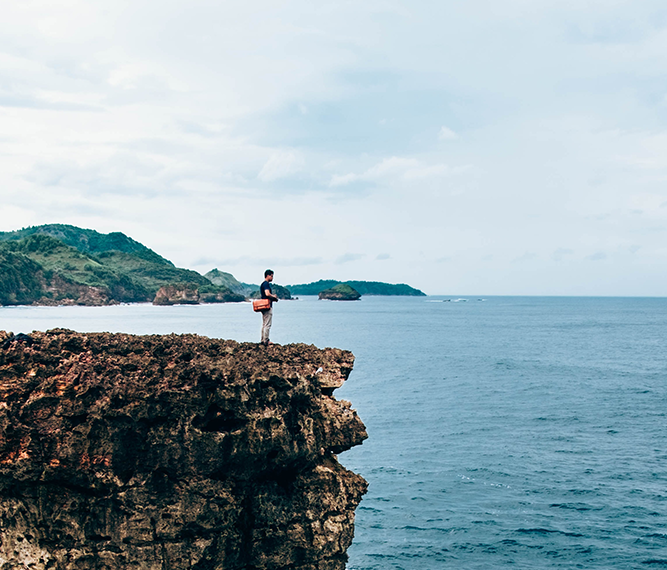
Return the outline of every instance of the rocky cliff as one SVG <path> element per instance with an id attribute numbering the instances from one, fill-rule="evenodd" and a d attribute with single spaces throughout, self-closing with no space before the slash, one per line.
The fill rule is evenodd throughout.
<path id="1" fill-rule="evenodd" d="M 0 333 L 0 569 L 143 570 L 343 569 L 353 534 L 354 511 L 367 487 L 363 479 L 340 466 L 335 455 L 366 439 L 365 427 L 347 402 L 335 400 L 331 393 L 346 380 L 354 364 L 351 352 L 300 345 L 266 347 L 190 335 L 138 336 L 105 333 L 81 334 L 62 329 L 15 337 Z"/>
<path id="2" fill-rule="evenodd" d="M 206 285 L 202 286 L 191 283 L 176 283 L 178 284 L 165 285 L 159 289 L 153 301 L 154 305 L 196 304 L 205 303 L 214 303 L 241 302 L 245 300 L 244 296 L 233 292 L 226 287 L 221 287 L 213 285 Z"/>

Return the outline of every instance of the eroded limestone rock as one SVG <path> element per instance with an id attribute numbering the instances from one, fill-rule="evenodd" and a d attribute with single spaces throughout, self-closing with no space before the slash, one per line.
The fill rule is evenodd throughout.
<path id="1" fill-rule="evenodd" d="M 105 333 L 83 334 L 62 330 L 31 334 L 32 345 L 0 332 L 0 438 L 0 569 L 70 570 L 107 569 L 166 570 L 343 569 L 353 534 L 354 511 L 366 489 L 366 481 L 339 465 L 334 455 L 361 443 L 367 436 L 364 426 L 348 402 L 334 400 L 331 392 L 345 381 L 352 368 L 353 356 L 349 352 L 303 345 L 265 347 L 191 335 L 137 336 Z"/>

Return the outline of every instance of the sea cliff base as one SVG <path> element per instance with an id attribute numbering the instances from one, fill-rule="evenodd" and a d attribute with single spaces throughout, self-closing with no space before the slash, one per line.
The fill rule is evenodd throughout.
<path id="1" fill-rule="evenodd" d="M 69 570 L 165 570 L 344 569 L 353 535 L 354 511 L 367 487 L 364 479 L 339 465 L 336 455 L 367 438 L 363 424 L 348 402 L 334 400 L 333 391 L 347 379 L 355 358 L 347 351 L 299 345 L 265 347 L 191 335 L 143 336 L 104 333 L 82 334 L 60 329 L 13 338 L 0 331 L 0 569 Z"/>

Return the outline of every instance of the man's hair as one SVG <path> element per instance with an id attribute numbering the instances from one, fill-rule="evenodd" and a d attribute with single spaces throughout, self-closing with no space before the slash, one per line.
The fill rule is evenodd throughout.
<path id="1" fill-rule="evenodd" d="M 275 274 L 274 273 L 274 271 L 270 269 L 267 269 L 264 273 L 264 277 L 266 278 L 267 276 Z"/>

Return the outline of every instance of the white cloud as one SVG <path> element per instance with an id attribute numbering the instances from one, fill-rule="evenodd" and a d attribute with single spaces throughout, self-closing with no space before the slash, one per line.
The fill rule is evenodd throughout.
<path id="1" fill-rule="evenodd" d="M 458 136 L 454 131 L 449 128 L 445 126 L 442 126 L 438 134 L 438 139 L 441 140 L 453 140 L 458 138 Z"/>
<path id="2" fill-rule="evenodd" d="M 303 170 L 305 165 L 305 160 L 303 156 L 300 152 L 292 150 L 276 152 L 271 155 L 256 177 L 265 182 L 270 182 L 291 176 Z"/>
<path id="3" fill-rule="evenodd" d="M 511 263 L 524 263 L 529 262 L 534 260 L 538 257 L 536 253 L 532 252 L 526 252 L 520 256 L 513 259 Z"/>
<path id="4" fill-rule="evenodd" d="M 359 260 L 365 257 L 365 255 L 361 254 L 345 253 L 337 258 L 335 261 L 336 265 L 344 264 Z"/>
<path id="5" fill-rule="evenodd" d="M 349 173 L 344 175 L 333 175 L 330 182 L 329 186 L 334 187 L 347 185 L 361 179 L 359 175 L 353 173 Z"/>
<path id="6" fill-rule="evenodd" d="M 556 261 L 560 261 L 569 256 L 573 255 L 574 253 L 575 252 L 571 249 L 567 248 L 557 248 L 552 254 L 552 259 Z"/>
<path id="7" fill-rule="evenodd" d="M 330 182 L 330 187 L 343 186 L 359 181 L 372 182 L 390 179 L 414 180 L 438 177 L 451 174 L 457 174 L 466 171 L 470 166 L 451 168 L 447 165 L 441 163 L 429 164 L 414 158 L 398 157 L 394 156 L 383 160 L 361 173 L 349 173 L 342 175 L 332 175 Z"/>

